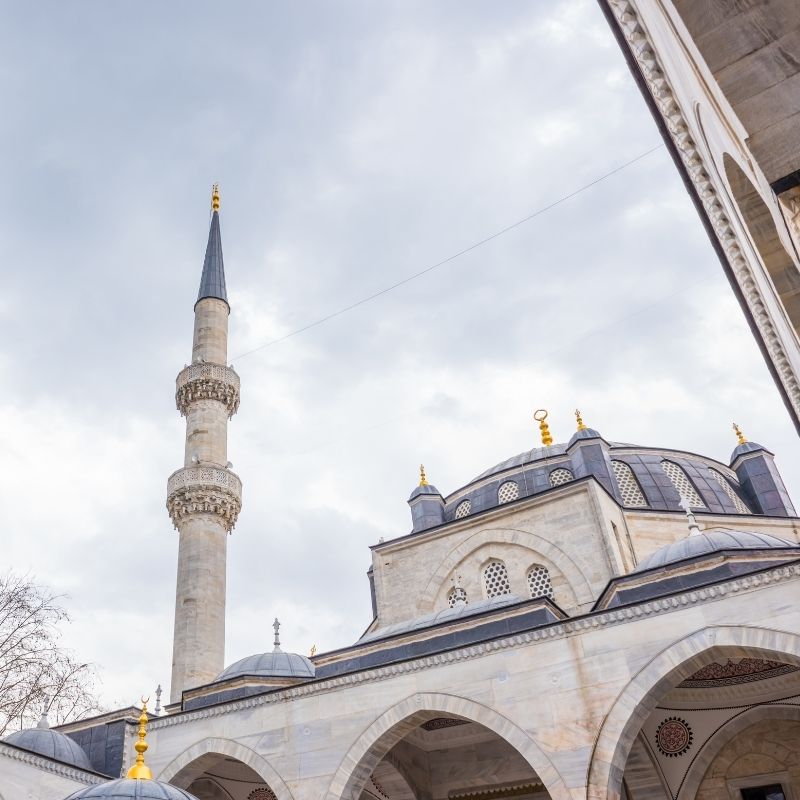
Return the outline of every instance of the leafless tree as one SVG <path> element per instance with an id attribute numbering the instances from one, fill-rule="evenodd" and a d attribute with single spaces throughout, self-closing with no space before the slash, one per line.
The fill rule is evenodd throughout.
<path id="1" fill-rule="evenodd" d="M 8 573 L 0 576 L 0 736 L 11 730 L 35 725 L 42 713 L 47 710 L 51 724 L 61 724 L 100 710 L 95 695 L 96 675 L 92 665 L 81 662 L 60 645 L 59 627 L 69 621 L 68 614 L 60 604 L 59 597 L 27 576 Z"/>

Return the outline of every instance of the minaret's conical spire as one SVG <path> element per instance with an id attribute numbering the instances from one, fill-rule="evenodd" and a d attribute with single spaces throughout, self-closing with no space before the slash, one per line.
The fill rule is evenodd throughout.
<path id="1" fill-rule="evenodd" d="M 220 229 L 219 212 L 220 198 L 218 184 L 214 184 L 212 191 L 212 218 L 199 291 L 197 301 L 207 298 L 218 298 L 228 303 L 226 287 Z"/>

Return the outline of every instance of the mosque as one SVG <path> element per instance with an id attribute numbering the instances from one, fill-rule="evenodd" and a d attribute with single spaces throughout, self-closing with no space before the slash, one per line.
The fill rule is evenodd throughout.
<path id="1" fill-rule="evenodd" d="M 240 405 L 240 380 L 227 361 L 228 303 L 220 227 L 219 192 L 214 188 L 209 236 L 196 304 L 191 361 L 176 376 L 176 406 L 187 422 L 183 465 L 168 478 L 166 507 L 179 536 L 170 703 L 148 722 L 146 711 L 130 707 L 52 729 L 45 720 L 0 742 L 0 799 L 13 800 L 150 798 L 216 800 L 552 800 L 726 798 L 769 800 L 800 797 L 800 523 L 770 451 L 736 431 L 738 440 L 728 462 L 666 447 L 619 442 L 588 426 L 576 411 L 576 430 L 567 443 L 553 442 L 544 410 L 537 412 L 541 445 L 514 455 L 443 495 L 422 473 L 409 498 L 411 529 L 372 546 L 368 576 L 372 623 L 349 647 L 308 657 L 282 650 L 277 619 L 273 648 L 228 665 L 224 661 L 226 546 L 242 504 L 242 484 L 228 462 L 227 424 Z"/>

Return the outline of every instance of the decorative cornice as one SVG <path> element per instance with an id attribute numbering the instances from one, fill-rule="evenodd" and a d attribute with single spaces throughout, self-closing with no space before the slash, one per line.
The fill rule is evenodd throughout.
<path id="1" fill-rule="evenodd" d="M 592 613 L 582 617 L 540 627 L 529 631 L 420 658 L 330 678 L 312 681 L 282 690 L 254 696 L 186 712 L 181 712 L 151 722 L 150 729 L 155 730 L 197 720 L 224 715 L 259 706 L 282 702 L 332 691 L 344 687 L 381 680 L 461 661 L 468 661 L 498 651 L 528 645 L 538 641 L 557 639 L 576 634 L 635 621 L 692 606 L 703 602 L 721 600 L 730 595 L 800 578 L 800 562 L 766 571 L 742 576 L 720 583 L 622 608 Z"/>
<path id="2" fill-rule="evenodd" d="M 240 401 L 240 379 L 237 373 L 228 366 L 210 363 L 197 363 L 185 367 L 176 377 L 176 405 L 182 416 L 186 416 L 190 405 L 199 400 L 214 400 L 224 404 L 230 418 L 237 412 Z"/>
<path id="3" fill-rule="evenodd" d="M 107 782 L 109 779 L 57 761 L 52 760 L 38 754 L 0 742 L 0 755 L 29 765 L 46 772 L 87 785 L 97 785 Z"/>
<path id="4" fill-rule="evenodd" d="M 800 417 L 800 383 L 766 306 L 739 238 L 725 210 L 719 193 L 710 176 L 715 171 L 706 161 L 689 132 L 689 125 L 656 54 L 654 45 L 641 21 L 635 0 L 606 0 L 613 14 L 654 100 L 658 107 L 698 195 L 752 315 L 753 320 L 760 334 L 796 415 Z"/>
<path id="5" fill-rule="evenodd" d="M 191 516 L 212 514 L 221 517 L 228 533 L 233 528 L 241 508 L 241 481 L 237 475 L 229 470 L 215 466 L 205 465 L 180 469 L 173 473 L 168 480 L 167 492 L 168 496 L 166 505 L 174 526 L 178 528 L 181 521 Z"/>
<path id="6" fill-rule="evenodd" d="M 512 784 L 479 790 L 460 792 L 452 792 L 448 794 L 448 800 L 500 800 L 501 798 L 516 797 L 545 791 L 546 788 L 541 781 L 527 781 L 529 782 Z"/>

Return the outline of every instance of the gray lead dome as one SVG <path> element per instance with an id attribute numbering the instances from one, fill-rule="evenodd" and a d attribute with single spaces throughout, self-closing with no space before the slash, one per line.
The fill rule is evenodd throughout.
<path id="1" fill-rule="evenodd" d="M 140 780 L 124 778 L 79 790 L 64 799 L 67 800 L 198 800 L 195 796 L 174 786 L 155 780 Z"/>
<path id="2" fill-rule="evenodd" d="M 73 766 L 81 769 L 92 770 L 92 766 L 84 749 L 68 736 L 44 726 L 22 730 L 11 734 L 2 740 L 6 743 Z"/>
<path id="3" fill-rule="evenodd" d="M 662 547 L 638 564 L 637 572 L 664 566 L 695 557 L 705 555 L 724 550 L 798 549 L 796 545 L 779 538 L 767 534 L 726 529 L 711 529 Z"/>
<path id="4" fill-rule="evenodd" d="M 248 656 L 236 662 L 228 667 L 218 676 L 217 681 L 226 680 L 234 677 L 245 676 L 309 679 L 315 677 L 315 667 L 309 659 L 299 654 L 293 653 L 287 653 L 280 650 Z"/>

